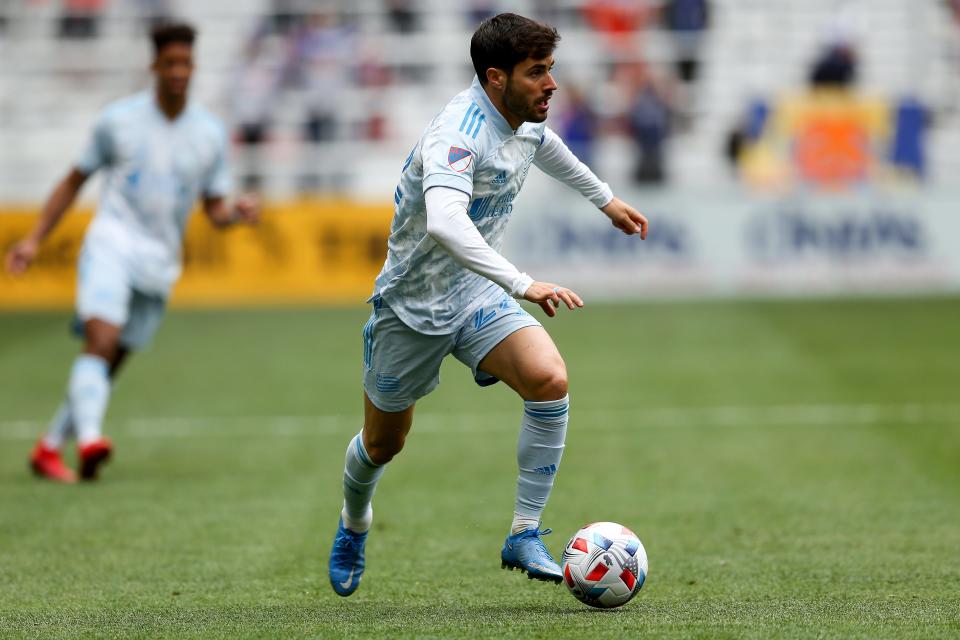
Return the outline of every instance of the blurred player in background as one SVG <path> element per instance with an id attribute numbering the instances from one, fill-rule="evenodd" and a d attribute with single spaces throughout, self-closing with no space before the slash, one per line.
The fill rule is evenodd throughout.
<path id="1" fill-rule="evenodd" d="M 560 582 L 561 570 L 542 543 L 540 520 L 559 465 L 565 439 L 568 411 L 567 374 L 564 362 L 547 332 L 514 298 L 536 302 L 551 318 L 562 303 L 572 310 L 584 304 L 576 292 L 557 284 L 534 281 L 498 253 L 515 198 L 532 163 L 592 201 L 623 233 L 646 235 L 647 219 L 618 198 L 545 125 L 549 101 L 557 86 L 551 74 L 553 55 L 559 36 L 555 29 L 514 14 L 501 14 L 482 23 L 471 39 L 471 55 L 477 75 L 471 87 L 455 97 L 431 123 L 406 160 L 394 198 L 396 203 L 386 262 L 375 283 L 372 316 L 364 328 L 365 421 L 363 429 L 347 446 L 344 476 L 344 503 L 329 562 L 330 584 L 339 595 L 348 596 L 358 588 L 365 564 L 364 544 L 372 521 L 371 497 L 387 463 L 401 450 L 412 423 L 415 402 L 437 387 L 441 362 L 450 353 L 470 368 L 478 385 L 485 386 L 503 380 L 525 400 L 518 446 L 519 479 L 512 526 L 501 553 L 502 566 L 522 569 L 532 578 Z"/>
<path id="2" fill-rule="evenodd" d="M 109 459 L 113 445 L 101 432 L 113 379 L 129 352 L 147 345 L 160 324 L 171 287 L 180 275 L 182 239 L 188 216 L 198 198 L 202 198 L 205 213 L 218 228 L 238 222 L 255 223 L 259 214 L 257 201 L 249 196 L 239 197 L 231 207 L 226 199 L 231 187 L 227 159 L 227 136 L 219 120 L 199 105 L 188 102 L 188 88 L 193 69 L 194 28 L 185 24 L 166 24 L 152 31 L 155 56 L 151 68 L 155 78 L 155 88 L 108 104 L 97 119 L 89 145 L 69 173 L 56 185 L 30 235 L 12 247 L 6 257 L 6 268 L 15 275 L 25 271 L 37 255 L 40 246 L 76 198 L 85 181 L 101 167 L 106 173 L 96 216 L 87 231 L 79 259 L 76 314 L 84 339 L 83 350 L 71 368 L 66 399 L 30 457 L 31 468 L 40 476 L 63 482 L 75 482 L 76 474 L 64 464 L 60 452 L 69 434 L 77 435 L 80 478 L 95 479 L 100 465 Z"/>

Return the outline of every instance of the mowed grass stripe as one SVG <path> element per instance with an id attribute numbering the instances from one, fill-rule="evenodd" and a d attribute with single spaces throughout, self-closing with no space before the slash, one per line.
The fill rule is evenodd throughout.
<path id="1" fill-rule="evenodd" d="M 889 425 L 960 424 L 960 404 L 927 405 L 912 403 L 899 405 L 881 404 L 835 405 L 733 406 L 685 408 L 671 407 L 648 409 L 583 409 L 573 411 L 572 420 L 598 421 L 591 429 L 609 431 L 672 427 L 808 427 L 882 424 Z M 318 415 L 314 416 L 181 416 L 132 418 L 108 423 L 106 429 L 128 438 L 249 437 L 298 436 L 314 433 L 341 433 L 345 429 L 358 424 L 358 417 L 342 415 Z M 446 431 L 512 431 L 518 429 L 518 415 L 502 411 L 480 413 L 468 412 L 454 414 L 418 413 L 414 422 L 416 429 L 434 433 Z M 13 440 L 33 439 L 45 428 L 44 423 L 32 420 L 0 420 L 0 439 Z"/>

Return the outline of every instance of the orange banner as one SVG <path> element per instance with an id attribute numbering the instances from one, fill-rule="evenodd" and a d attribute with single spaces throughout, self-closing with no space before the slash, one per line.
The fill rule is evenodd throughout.
<path id="1" fill-rule="evenodd" d="M 392 207 L 326 200 L 295 202 L 265 206 L 261 223 L 256 227 L 236 227 L 217 231 L 199 211 L 192 216 L 185 239 L 183 276 L 174 289 L 171 304 L 186 306 L 213 306 L 243 304 L 323 303 L 361 303 L 369 296 L 384 259 Z M 69 213 L 42 247 L 37 260 L 26 275 L 16 278 L 0 273 L 0 309 L 31 308 L 64 308 L 72 305 L 75 294 L 77 258 L 91 213 L 89 209 Z M 4 251 L 29 231 L 36 219 L 35 210 L 0 210 L 0 246 Z"/>

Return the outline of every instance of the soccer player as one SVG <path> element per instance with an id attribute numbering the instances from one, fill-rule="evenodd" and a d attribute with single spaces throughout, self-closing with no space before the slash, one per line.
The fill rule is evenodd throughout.
<path id="1" fill-rule="evenodd" d="M 561 570 L 542 543 L 540 520 L 562 457 L 568 418 L 567 371 L 557 348 L 541 324 L 519 306 L 515 297 L 537 303 L 551 318 L 562 303 L 571 310 L 584 305 L 578 294 L 561 285 L 533 280 L 498 253 L 515 198 L 532 164 L 579 191 L 625 233 L 646 236 L 647 219 L 618 198 L 544 124 L 556 83 L 551 73 L 558 32 L 553 28 L 507 12 L 483 22 L 472 37 L 470 52 L 477 75 L 471 87 L 456 96 L 432 121 L 406 159 L 395 195 L 395 209 L 386 262 L 375 284 L 371 317 L 363 329 L 365 410 L 363 429 L 347 445 L 343 482 L 344 503 L 329 562 L 329 581 L 337 594 L 348 597 L 359 585 L 365 564 L 364 546 L 372 520 L 371 499 L 387 463 L 401 451 L 412 423 L 415 402 L 438 386 L 440 362 L 450 353 L 470 368 L 481 387 L 502 380 L 518 393 L 524 402 L 518 446 L 519 475 L 512 527 L 501 551 L 501 566 L 523 570 L 530 578 L 560 582 Z"/>
<path id="2" fill-rule="evenodd" d="M 151 69 L 156 81 L 153 89 L 109 104 L 97 118 L 91 141 L 69 173 L 56 185 L 31 233 L 11 248 L 6 257 L 6 268 L 15 275 L 25 271 L 37 255 L 40 246 L 66 212 L 89 177 L 102 167 L 105 173 L 97 214 L 87 230 L 79 259 L 76 313 L 85 343 L 70 372 L 66 398 L 29 459 L 35 474 L 60 482 L 75 482 L 76 474 L 64 464 L 60 452 L 68 436 L 75 432 L 78 444 L 79 474 L 82 479 L 96 479 L 100 466 L 111 457 L 112 443 L 102 435 L 102 424 L 116 373 L 129 353 L 148 344 L 160 324 L 169 292 L 181 271 L 180 251 L 187 218 L 199 197 L 210 220 L 219 228 L 239 222 L 255 223 L 260 215 L 257 201 L 251 196 L 241 196 L 231 206 L 227 201 L 231 181 L 227 161 L 227 136 L 219 120 L 200 105 L 188 102 L 188 88 L 193 69 L 194 28 L 185 24 L 168 24 L 151 32 L 155 51 Z"/>

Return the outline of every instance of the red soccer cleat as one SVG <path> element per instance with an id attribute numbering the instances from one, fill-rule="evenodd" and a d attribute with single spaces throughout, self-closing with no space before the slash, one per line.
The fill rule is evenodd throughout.
<path id="1" fill-rule="evenodd" d="M 80 478 L 84 480 L 94 480 L 97 478 L 99 467 L 110 459 L 112 449 L 112 445 L 109 439 L 105 438 L 101 438 L 79 447 L 79 456 Z"/>
<path id="2" fill-rule="evenodd" d="M 35 475 L 57 482 L 66 483 L 75 483 L 77 479 L 76 474 L 65 465 L 58 450 L 47 447 L 41 438 L 35 447 L 30 457 L 30 466 Z"/>

